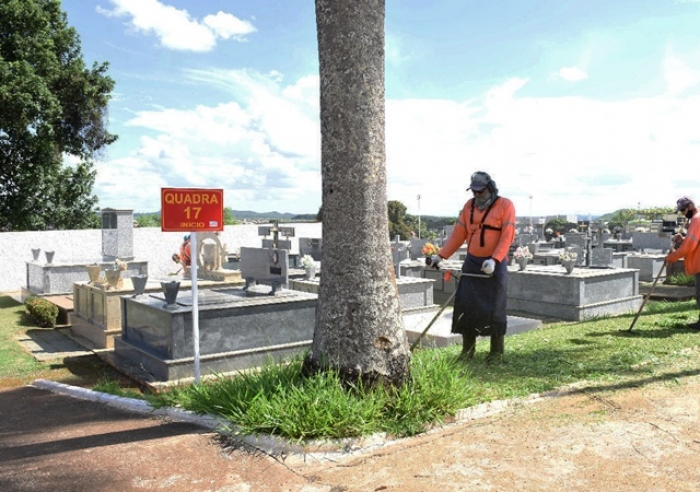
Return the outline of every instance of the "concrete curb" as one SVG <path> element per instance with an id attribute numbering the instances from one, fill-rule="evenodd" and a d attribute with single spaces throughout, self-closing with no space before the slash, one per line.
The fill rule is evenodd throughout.
<path id="1" fill-rule="evenodd" d="M 241 434 L 240 429 L 219 418 L 170 407 L 158 409 L 153 408 L 147 401 L 122 397 L 42 379 L 37 379 L 30 386 L 62 395 L 84 400 L 102 403 L 111 407 L 149 416 L 157 416 L 194 424 L 215 432 L 231 436 L 234 440 L 272 456 L 278 456 L 291 463 L 307 465 L 335 460 L 342 456 L 347 456 L 371 452 L 378 448 L 399 443 L 405 439 L 389 439 L 386 434 L 380 433 L 360 438 L 352 438 L 295 442 L 276 436 L 266 434 L 252 435 Z M 515 406 L 531 404 L 546 398 L 561 396 L 564 391 L 556 390 L 543 394 L 536 394 L 520 399 L 492 401 L 458 411 L 452 425 L 497 414 Z M 441 425 L 427 431 L 421 435 L 428 435 L 438 432 L 447 426 Z"/>
<path id="2" fill-rule="evenodd" d="M 383 436 L 370 436 L 366 438 L 346 439 L 335 441 L 322 441 L 294 443 L 283 438 L 266 434 L 252 435 L 245 435 L 240 433 L 240 429 L 222 419 L 175 408 L 153 408 L 147 401 L 117 396 L 79 387 L 72 386 L 61 383 L 40 379 L 36 379 L 31 386 L 44 390 L 78 399 L 102 403 L 111 407 L 149 416 L 166 417 L 175 420 L 194 424 L 215 432 L 229 435 L 239 442 L 255 448 L 270 455 L 277 456 L 285 456 L 296 454 L 308 456 L 312 453 L 333 454 L 344 454 L 351 450 L 356 450 L 368 445 L 382 445 L 386 441 Z"/>
<path id="3" fill-rule="evenodd" d="M 102 403 L 114 408 L 125 410 L 136 413 L 170 418 L 176 420 L 194 424 L 215 431 L 225 427 L 225 421 L 216 418 L 174 408 L 164 408 L 158 409 L 154 408 L 147 402 L 143 400 L 127 398 L 95 391 L 89 389 L 41 379 L 36 379 L 31 386 L 78 399 Z"/>

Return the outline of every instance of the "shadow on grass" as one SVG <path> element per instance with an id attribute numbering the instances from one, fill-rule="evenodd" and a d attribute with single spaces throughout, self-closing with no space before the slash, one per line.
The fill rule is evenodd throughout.
<path id="1" fill-rule="evenodd" d="M 11 308 L 16 307 L 21 305 L 22 304 L 16 301 L 16 300 L 9 296 L 0 296 L 0 309 Z"/>
<path id="2" fill-rule="evenodd" d="M 587 334 L 586 337 L 601 337 L 612 336 L 620 338 L 641 338 L 656 339 L 669 338 L 677 335 L 681 333 L 696 332 L 698 331 L 687 328 L 685 323 L 674 323 L 674 325 L 657 329 L 642 329 L 636 328 L 629 332 L 629 326 L 616 330 L 603 331 L 594 333 Z"/>
<path id="3" fill-rule="evenodd" d="M 524 345 L 509 351 L 507 345 L 504 360 L 492 364 L 482 353 L 466 364 L 479 395 L 498 398 L 507 398 L 528 393 L 540 393 L 553 390 L 583 381 L 586 386 L 579 391 L 597 391 L 640 386 L 655 382 L 672 381 L 678 377 L 699 375 L 700 369 L 678 370 L 674 372 L 665 372 L 665 368 L 674 364 L 672 359 L 677 350 L 664 342 L 653 342 L 679 336 L 687 337 L 691 333 L 700 333 L 681 324 L 656 329 L 647 327 L 637 332 L 609 329 L 583 334 L 567 339 L 564 346 L 540 346 Z M 648 347 L 630 343 L 628 351 L 625 340 L 649 340 Z M 535 340 L 533 345 L 544 342 Z"/>

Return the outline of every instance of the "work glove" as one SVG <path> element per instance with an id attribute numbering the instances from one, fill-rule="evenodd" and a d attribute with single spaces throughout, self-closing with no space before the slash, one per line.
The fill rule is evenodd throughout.
<path id="1" fill-rule="evenodd" d="M 426 265 L 430 267 L 431 266 L 436 269 L 439 269 L 439 264 L 442 259 L 439 255 L 436 254 L 431 257 L 426 257 Z"/>
<path id="2" fill-rule="evenodd" d="M 494 259 L 490 258 L 489 258 L 482 263 L 482 265 L 481 269 L 485 274 L 490 275 L 494 272 L 496 263 Z"/>

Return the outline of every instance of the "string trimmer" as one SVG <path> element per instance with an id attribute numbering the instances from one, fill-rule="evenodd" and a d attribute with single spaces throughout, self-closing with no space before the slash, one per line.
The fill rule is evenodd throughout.
<path id="1" fill-rule="evenodd" d="M 417 346 L 446 308 L 451 303 L 455 296 L 457 291 L 457 286 L 455 286 L 454 290 L 447 300 L 440 308 L 423 331 L 410 347 L 410 351 L 413 351 Z M 455 276 L 458 284 L 459 280 L 462 276 L 466 276 L 482 278 L 490 278 L 492 274 L 485 274 L 465 273 L 456 273 Z M 445 274 L 444 280 L 450 281 L 452 274 L 452 270 L 444 270 Z"/>
<path id="2" fill-rule="evenodd" d="M 631 332 L 635 324 L 640 316 L 643 309 L 646 303 L 650 297 L 661 275 L 664 271 L 666 266 L 666 261 L 665 258 L 663 264 L 658 273 L 649 291 L 646 295 L 640 307 L 631 324 L 631 325 L 627 331 Z"/>

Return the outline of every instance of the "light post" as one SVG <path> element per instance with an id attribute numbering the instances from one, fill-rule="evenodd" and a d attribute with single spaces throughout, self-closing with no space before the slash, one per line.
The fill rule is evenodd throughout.
<path id="1" fill-rule="evenodd" d="M 531 195 L 529 196 L 530 202 L 530 218 L 529 216 L 530 222 L 530 231 L 531 235 L 534 231 L 533 224 L 533 219 L 532 204 L 533 196 Z"/>
<path id="2" fill-rule="evenodd" d="M 418 209 L 418 237 L 420 240 L 421 236 L 421 224 L 420 207 L 420 203 L 421 195 L 419 194 L 417 195 Z"/>

